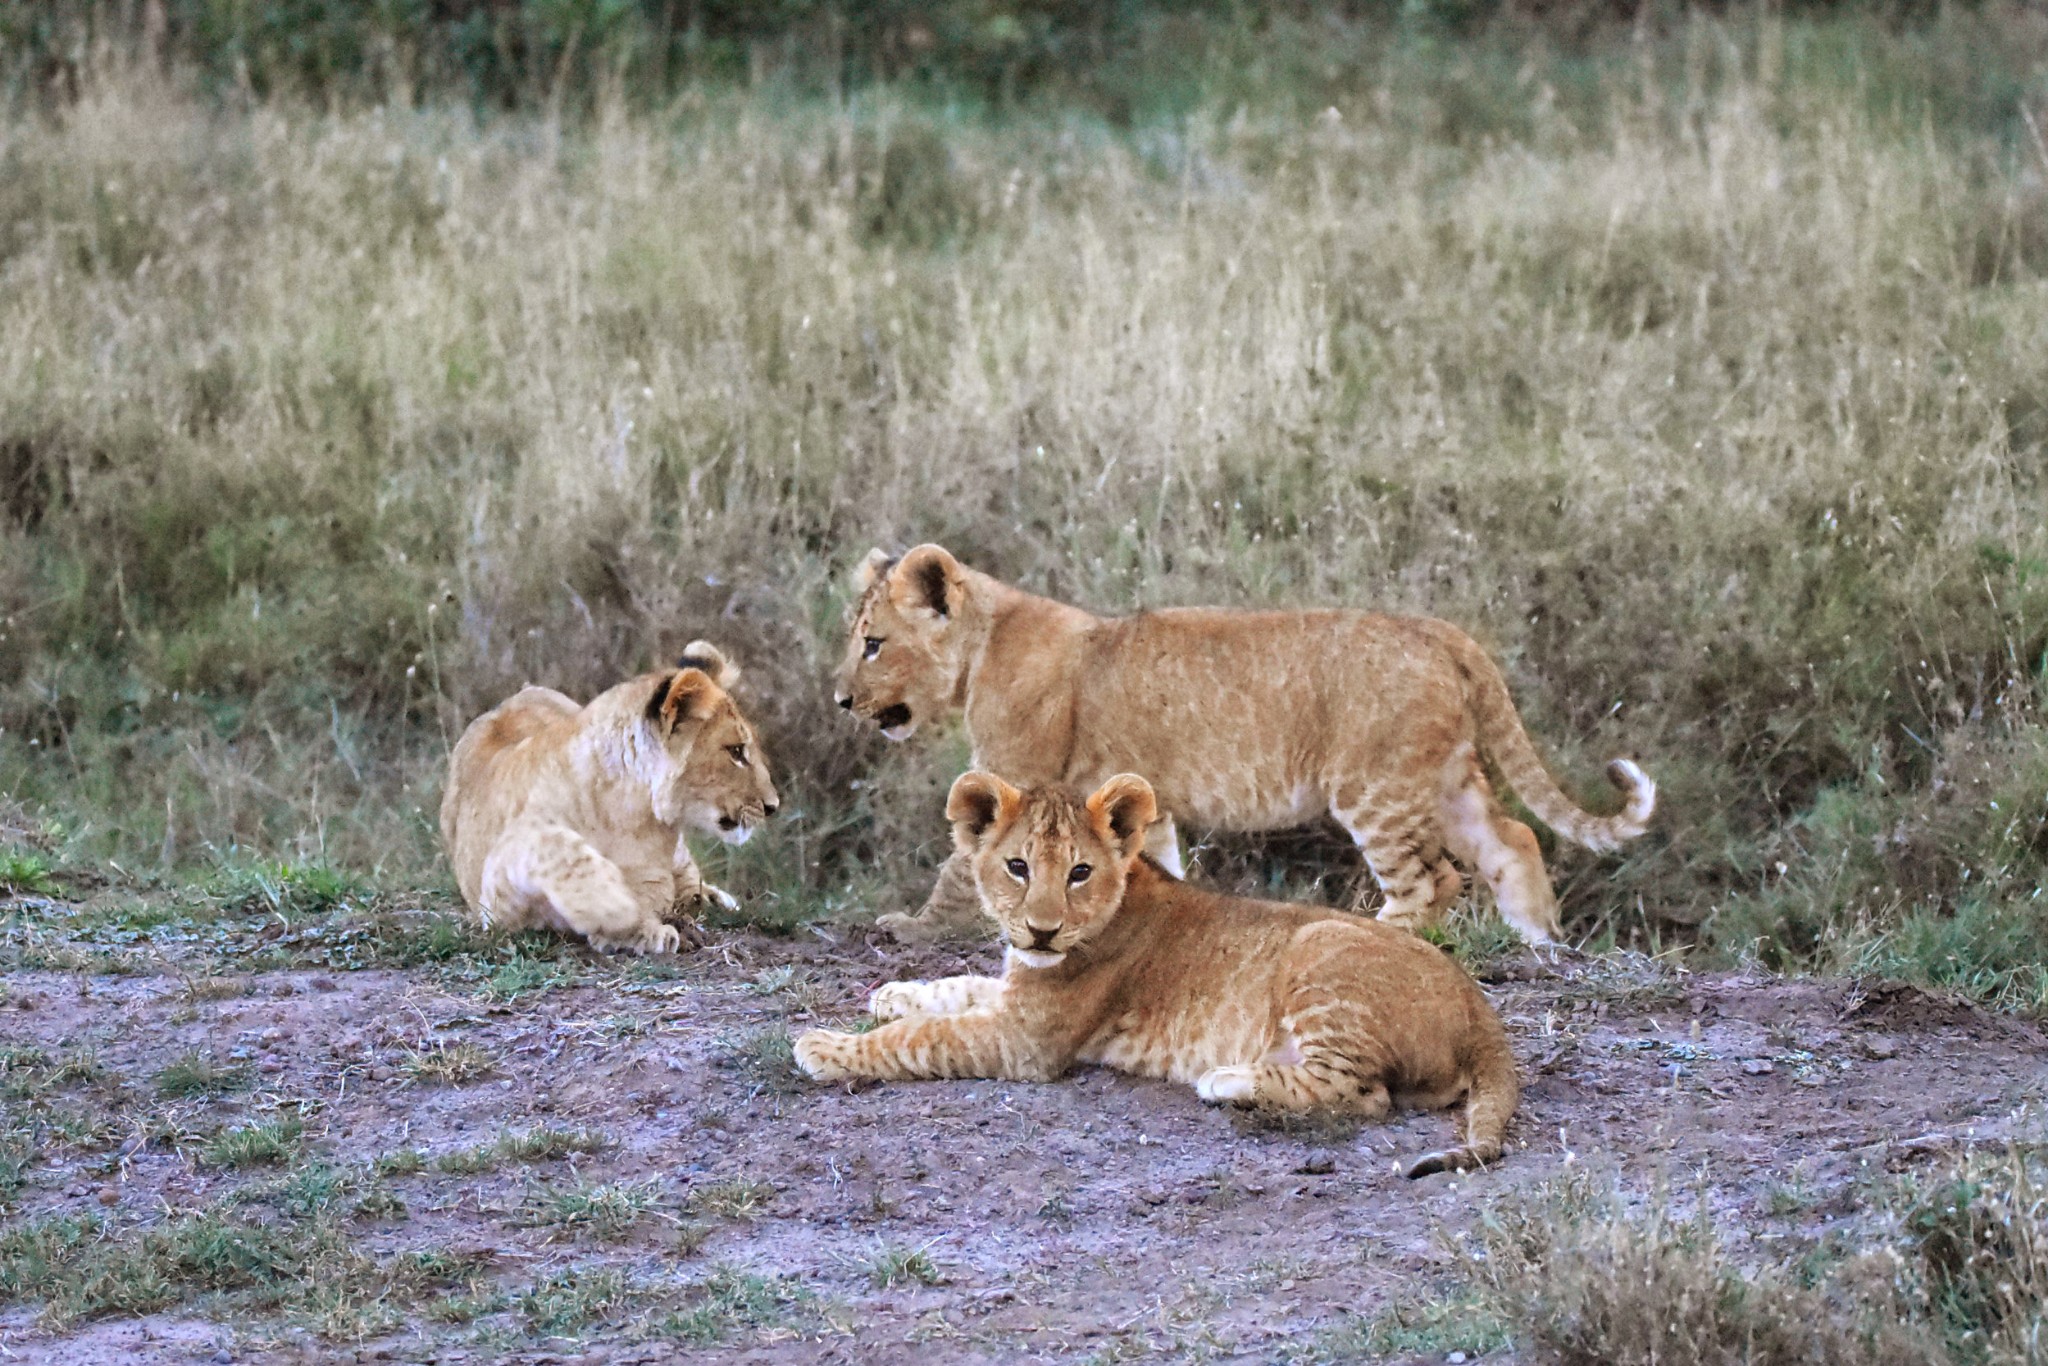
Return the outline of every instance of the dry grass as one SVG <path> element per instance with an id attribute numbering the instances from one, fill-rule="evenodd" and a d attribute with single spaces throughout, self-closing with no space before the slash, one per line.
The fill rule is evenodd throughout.
<path id="1" fill-rule="evenodd" d="M 2037 1363 L 2048 1340 L 2048 1201 L 2041 1195 L 2039 1154 L 2015 1149 L 2005 1154 L 1959 1156 L 1925 1176 L 1880 1184 L 1849 1239 L 1844 1228 L 1817 1242 L 1741 1240 L 1718 1223 L 1705 1205 L 1707 1194 L 1658 1190 L 1643 1198 L 1584 1174 L 1560 1179 L 1539 1195 L 1498 1200 L 1483 1219 L 1477 1237 L 1457 1249 L 1471 1283 L 1453 1297 L 1390 1315 L 1353 1333 L 1361 1340 L 1413 1350 L 1511 1337 L 1546 1360 L 1577 1363 L 1665 1363 L 1669 1366 L 1823 1361 Z"/>
<path id="2" fill-rule="evenodd" d="M 68 851 L 178 868 L 221 850 L 417 883 L 440 876 L 432 826 L 444 746 L 473 713 L 529 679 L 584 694 L 702 634 L 735 650 L 791 801 L 769 836 L 706 865 L 768 922 L 905 906 L 942 850 L 940 787 L 964 757 L 956 743 L 889 752 L 829 707 L 844 572 L 868 546 L 935 538 L 1009 579 L 1105 610 L 1179 602 L 1357 604 L 1446 615 L 1489 640 L 1559 772 L 1589 795 L 1606 755 L 1638 753 L 1664 783 L 1659 832 L 1612 862 L 1558 850 L 1554 869 L 1575 931 L 1655 944 L 1690 934 L 1777 965 L 1880 966 L 2028 1008 L 2048 999 L 2034 894 L 2048 858 L 2039 677 L 2048 624 L 2041 462 L 2048 431 L 2048 153 L 2027 129 L 2048 30 L 2038 11 L 1997 8 L 1898 33 L 1854 20 L 1697 20 L 1638 48 L 1553 49 L 1537 35 L 1442 48 L 1276 29 L 1262 97 L 1225 103 L 1190 88 L 1187 115 L 1120 127 L 1048 109 L 973 120 L 883 89 L 836 104 L 698 89 L 661 116 L 606 107 L 582 124 L 426 109 L 216 108 L 137 72 L 86 73 L 75 106 L 0 123 L 0 514 L 0 786 L 66 819 Z M 1230 879 L 1279 854 L 1304 885 L 1352 867 L 1342 846 L 1313 840 L 1217 850 L 1207 866 Z"/>

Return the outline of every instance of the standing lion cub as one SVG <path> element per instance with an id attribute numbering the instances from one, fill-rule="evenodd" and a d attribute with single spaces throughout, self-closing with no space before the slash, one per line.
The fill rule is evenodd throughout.
<path id="1" fill-rule="evenodd" d="M 1021 781 L 1091 786 L 1120 771 L 1143 772 L 1155 784 L 1162 812 L 1151 846 L 1165 867 L 1180 873 L 1175 819 L 1230 832 L 1286 828 L 1329 813 L 1352 835 L 1385 896 L 1381 918 L 1410 928 L 1434 920 L 1464 885 L 1453 858 L 1476 870 L 1492 889 L 1503 917 L 1529 942 L 1551 943 L 1559 932 L 1554 896 L 1533 831 L 1501 808 L 1482 759 L 1558 834 L 1597 851 L 1642 834 L 1655 804 L 1655 786 L 1634 762 L 1615 760 L 1608 773 L 1627 798 L 1622 814 L 1596 819 L 1560 792 L 1533 750 L 1497 667 L 1474 641 L 1446 621 L 1345 611 L 1163 610 L 1107 619 L 1016 589 L 961 565 L 939 545 L 923 545 L 896 559 L 874 550 L 859 571 L 860 593 L 836 687 L 839 703 L 897 739 L 964 709 L 975 765 Z M 961 857 L 953 857 L 920 916 L 886 915 L 878 923 L 907 938 L 974 903 Z"/>
<path id="2" fill-rule="evenodd" d="M 685 825 L 716 834 L 728 843 L 741 844 L 780 804 L 752 728 L 728 692 L 739 672 L 714 646 L 699 641 L 688 646 L 676 669 L 642 675 L 611 688 L 583 707 L 550 688 L 529 687 L 471 723 L 455 747 L 440 814 L 441 831 L 464 898 L 490 924 L 513 930 L 544 927 L 582 936 L 601 951 L 674 952 L 684 936 L 667 918 L 679 905 L 709 899 L 731 910 L 737 904 L 729 894 L 704 882 L 681 835 Z"/>
<path id="3" fill-rule="evenodd" d="M 1081 1061 L 1193 1084 L 1203 1100 L 1240 1102 L 1287 1110 L 1329 1109 L 1379 1119 L 1393 1104 L 1434 1110 L 1460 1104 L 1461 1146 L 1419 1158 L 1407 1171 L 1413 1177 L 1497 1159 L 1520 1092 L 1513 1056 L 1499 1020 L 1470 978 L 1433 944 L 1391 927 L 1320 908 L 1230 898 L 1185 885 L 1142 854 L 1146 829 L 1158 816 L 1153 788 L 1134 774 L 1114 776 L 1085 801 L 1065 787 L 1019 790 L 991 775 L 970 772 L 955 782 L 947 808 L 957 847 L 1007 945 L 1005 975 L 888 983 L 870 998 L 875 1018 L 893 1021 L 862 1035 L 811 1029 L 795 1041 L 796 1060 L 813 1079 L 971 1077 L 1047 1081 Z"/>

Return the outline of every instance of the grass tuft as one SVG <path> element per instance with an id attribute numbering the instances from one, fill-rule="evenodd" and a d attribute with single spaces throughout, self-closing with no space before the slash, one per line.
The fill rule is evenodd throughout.
<path id="1" fill-rule="evenodd" d="M 597 1130 L 544 1127 L 520 1133 L 505 1132 L 491 1142 L 477 1147 L 445 1153 L 433 1160 L 436 1171 L 458 1175 L 473 1175 L 488 1172 L 510 1164 L 548 1161 L 576 1154 L 596 1152 L 610 1146 L 612 1139 Z"/>
<path id="2" fill-rule="evenodd" d="M 159 1094 L 168 1098 L 217 1097 L 248 1087 L 252 1079 L 248 1068 L 221 1064 L 209 1055 L 194 1051 L 185 1053 L 162 1068 L 155 1076 L 155 1085 Z"/>
<path id="3" fill-rule="evenodd" d="M 496 1059 L 486 1049 L 471 1043 L 437 1043 L 425 1049 L 410 1050 L 400 1066 L 405 1075 L 418 1082 L 454 1086 L 465 1085 L 491 1075 L 498 1071 Z"/>
<path id="4" fill-rule="evenodd" d="M 205 1166 L 233 1169 L 270 1165 L 287 1165 L 297 1156 L 303 1134 L 303 1123 L 297 1116 L 287 1115 L 268 1121 L 222 1130 L 204 1143 L 200 1151 L 200 1160 Z"/>

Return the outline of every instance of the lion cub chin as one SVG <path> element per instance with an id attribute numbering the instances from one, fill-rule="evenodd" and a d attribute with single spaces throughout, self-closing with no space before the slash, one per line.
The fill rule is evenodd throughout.
<path id="1" fill-rule="evenodd" d="M 604 951 L 665 952 L 702 942 L 700 931 L 678 913 L 707 900 L 733 910 L 735 899 L 703 881 L 681 833 L 687 825 L 739 844 L 779 805 L 757 738 L 729 692 L 739 672 L 716 647 L 695 641 L 676 667 L 624 681 L 582 707 L 550 689 L 529 687 L 471 723 L 455 747 L 440 815 L 441 831 L 464 898 L 489 924 L 512 930 L 543 927 L 578 935 Z"/>
<path id="2" fill-rule="evenodd" d="M 889 983 L 873 993 L 871 1011 L 887 1024 L 864 1034 L 809 1030 L 795 1042 L 796 1060 L 813 1079 L 975 1077 L 1045 1081 L 1082 1062 L 1190 1083 L 1203 1099 L 1298 1111 L 1324 1108 L 1377 1119 L 1394 1106 L 1458 1109 L 1459 1146 L 1419 1158 L 1407 1171 L 1413 1177 L 1497 1159 L 1520 1089 L 1505 1030 L 1472 980 L 1440 949 L 1402 930 L 1326 909 L 1224 897 L 1183 884 L 1140 851 L 1158 811 L 1152 786 L 1134 774 L 1112 777 L 1087 799 L 1056 785 L 1021 791 L 986 773 L 968 773 L 954 785 L 946 810 L 983 902 L 1007 943 L 1005 975 Z"/>

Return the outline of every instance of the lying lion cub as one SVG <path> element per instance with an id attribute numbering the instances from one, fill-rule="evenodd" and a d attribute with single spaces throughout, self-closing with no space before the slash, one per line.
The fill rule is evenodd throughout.
<path id="1" fill-rule="evenodd" d="M 674 952 L 684 936 L 666 917 L 679 907 L 709 899 L 731 910 L 737 904 L 728 893 L 704 883 L 680 832 L 688 824 L 737 845 L 778 808 L 778 798 L 751 727 L 728 692 L 739 672 L 716 648 L 699 641 L 688 646 L 676 669 L 647 674 L 616 685 L 582 708 L 558 691 L 530 686 L 470 724 L 453 751 L 439 822 L 463 897 L 490 924 L 513 930 L 543 926 L 583 936 L 601 951 Z"/>
<path id="2" fill-rule="evenodd" d="M 878 550 L 868 556 L 837 687 L 839 705 L 878 723 L 892 740 L 964 708 L 975 765 L 1023 781 L 1091 786 L 1120 771 L 1142 771 L 1156 784 L 1163 815 L 1150 846 L 1168 870 L 1181 873 L 1174 818 L 1221 830 L 1256 831 L 1295 826 L 1328 812 L 1353 836 L 1385 896 L 1381 918 L 1407 927 L 1431 922 L 1454 901 L 1464 885 L 1451 856 L 1476 869 L 1493 890 L 1502 915 L 1528 942 L 1551 942 L 1559 931 L 1554 897 L 1534 833 L 1501 808 L 1481 761 L 1490 758 L 1507 784 L 1558 834 L 1597 851 L 1642 834 L 1654 806 L 1655 786 L 1633 762 L 1615 760 L 1608 775 L 1627 795 L 1621 815 L 1592 818 L 1560 792 L 1533 750 L 1497 667 L 1468 635 L 1440 620 L 1338 611 L 1163 610 L 1110 620 L 1018 590 L 961 565 L 944 548 L 925 544 L 896 561 Z M 907 938 L 973 906 L 972 890 L 956 855 L 920 916 L 886 915 L 878 923 Z"/>
<path id="3" fill-rule="evenodd" d="M 1140 852 L 1157 811 L 1152 786 L 1135 775 L 1117 775 L 1086 800 L 1059 786 L 1018 790 L 987 773 L 969 773 L 955 783 L 947 807 L 957 846 L 1008 946 L 1003 978 L 964 977 L 885 984 L 870 999 L 875 1018 L 895 1021 L 861 1035 L 811 1029 L 795 1040 L 796 1060 L 813 1079 L 987 1077 L 1047 1081 L 1080 1061 L 1192 1083 L 1203 1100 L 1241 1102 L 1288 1110 L 1331 1109 L 1378 1119 L 1393 1104 L 1437 1110 L 1461 1102 L 1461 1146 L 1416 1160 L 1410 1177 L 1497 1159 L 1519 1090 L 1514 1061 L 1501 1024 L 1473 981 L 1439 949 L 1403 931 L 1329 910 L 1224 897 L 1182 883 Z"/>

